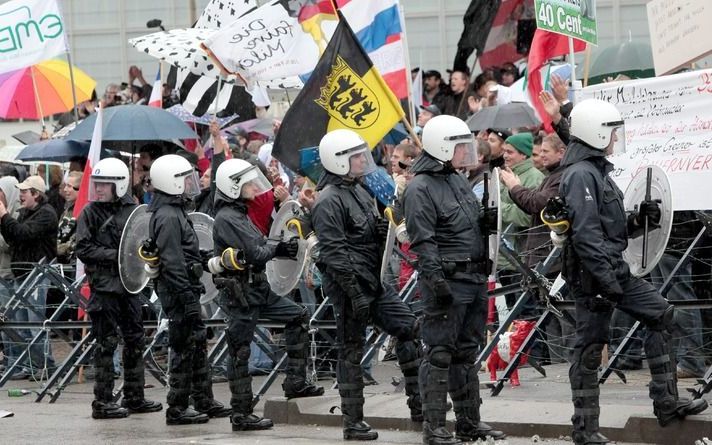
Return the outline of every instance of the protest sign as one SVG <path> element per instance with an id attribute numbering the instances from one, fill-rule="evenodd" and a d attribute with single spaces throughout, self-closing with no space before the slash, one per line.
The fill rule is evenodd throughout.
<path id="1" fill-rule="evenodd" d="M 564 35 L 591 43 L 597 46 L 597 37 L 596 4 L 595 0 L 534 0 L 537 28 Z"/>

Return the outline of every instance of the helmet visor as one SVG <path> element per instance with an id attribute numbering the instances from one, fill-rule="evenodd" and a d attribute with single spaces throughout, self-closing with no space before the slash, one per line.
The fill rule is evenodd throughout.
<path id="1" fill-rule="evenodd" d="M 625 125 L 621 124 L 622 125 L 612 127 L 612 134 L 611 136 L 613 143 L 611 150 L 608 154 L 612 154 L 619 155 L 626 153 L 626 139 L 631 136 L 627 134 L 626 131 Z"/>
<path id="2" fill-rule="evenodd" d="M 91 176 L 89 183 L 88 200 L 91 202 L 113 202 L 116 198 L 116 182 L 123 179 L 118 177 L 114 179 L 106 177 L 97 177 Z"/>
<path id="3" fill-rule="evenodd" d="M 233 182 L 233 187 L 240 190 L 240 198 L 250 200 L 272 189 L 272 186 L 268 180 L 257 166 L 250 166 L 250 167 L 240 172 L 234 174 L 230 178 Z"/>
<path id="4" fill-rule="evenodd" d="M 453 156 L 451 162 L 452 167 L 456 169 L 469 168 L 476 166 L 478 162 L 477 152 L 475 142 L 474 135 L 470 133 L 469 134 L 465 134 L 448 138 L 449 141 L 454 145 Z"/>
<path id="5" fill-rule="evenodd" d="M 197 171 L 193 169 L 185 173 L 183 177 L 184 183 L 184 188 L 183 195 L 188 198 L 192 198 L 200 194 L 200 183 Z"/>
<path id="6" fill-rule="evenodd" d="M 376 170 L 376 165 L 368 146 L 361 146 L 356 150 L 350 153 L 349 154 L 349 170 L 348 177 L 357 178 L 370 174 Z"/>

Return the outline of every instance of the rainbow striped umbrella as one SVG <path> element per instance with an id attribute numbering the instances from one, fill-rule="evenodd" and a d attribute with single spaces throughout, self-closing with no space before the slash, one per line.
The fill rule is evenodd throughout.
<path id="1" fill-rule="evenodd" d="M 74 107 L 71 87 L 69 65 L 61 60 L 48 60 L 38 64 L 18 70 L 0 74 L 0 117 L 6 119 L 40 119 L 47 116 L 68 111 Z M 89 100 L 96 86 L 96 82 L 85 73 L 75 67 L 73 71 L 77 103 Z"/>

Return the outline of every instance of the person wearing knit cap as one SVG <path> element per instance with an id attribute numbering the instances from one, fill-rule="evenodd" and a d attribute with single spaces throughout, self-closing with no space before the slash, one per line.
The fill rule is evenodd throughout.
<path id="1" fill-rule="evenodd" d="M 530 158 L 532 154 L 533 146 L 533 137 L 531 133 L 526 132 L 524 133 L 519 133 L 508 137 L 505 141 L 505 143 L 513 147 L 520 153 L 526 156 L 526 158 Z M 506 145 L 505 146 L 505 154 L 506 154 Z M 505 162 L 507 162 L 506 157 L 505 155 Z"/>

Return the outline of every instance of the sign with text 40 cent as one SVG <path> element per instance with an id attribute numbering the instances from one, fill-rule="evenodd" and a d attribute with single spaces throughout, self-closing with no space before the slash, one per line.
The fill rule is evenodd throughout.
<path id="1" fill-rule="evenodd" d="M 537 28 L 579 39 L 587 42 L 593 45 L 597 45 L 596 0 L 534 0 Z"/>

